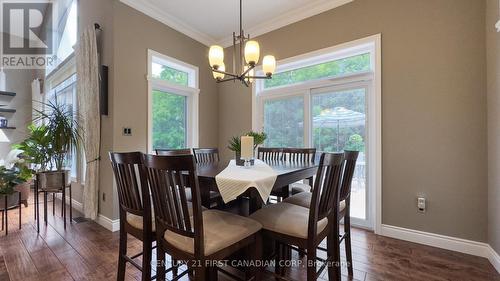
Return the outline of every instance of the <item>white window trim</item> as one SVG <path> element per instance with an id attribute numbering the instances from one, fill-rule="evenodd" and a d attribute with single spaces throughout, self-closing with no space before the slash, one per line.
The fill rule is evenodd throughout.
<path id="1" fill-rule="evenodd" d="M 263 90 L 263 80 L 253 84 L 252 91 L 252 128 L 256 131 L 261 131 L 263 127 L 263 118 L 262 109 L 264 100 L 280 97 L 304 94 L 304 111 L 310 110 L 310 102 L 311 96 L 310 89 L 320 87 L 340 85 L 368 85 L 367 92 L 368 114 L 368 152 L 367 156 L 368 164 L 367 180 L 370 186 L 368 195 L 370 199 L 367 208 L 369 208 L 367 220 L 358 224 L 359 226 L 374 230 L 376 234 L 380 234 L 382 223 L 382 119 L 382 82 L 381 33 L 372 36 L 289 58 L 278 61 L 277 73 L 300 67 L 304 67 L 320 63 L 365 53 L 370 50 L 372 57 L 372 71 L 368 72 L 331 78 L 326 78 Z M 306 147 L 312 143 L 310 129 L 310 120 L 304 120 L 305 142 Z M 255 69 L 258 76 L 263 73 L 261 66 Z M 308 112 L 305 112 L 305 118 L 310 119 Z"/>
<path id="2" fill-rule="evenodd" d="M 162 54 L 148 48 L 148 63 L 147 67 L 148 71 L 146 78 L 148 82 L 148 124 L 147 145 L 148 152 L 153 152 L 152 131 L 153 133 L 152 110 L 152 92 L 154 89 L 166 92 L 170 92 L 187 97 L 187 140 L 186 147 L 198 147 L 199 143 L 199 95 L 200 91 L 199 86 L 199 68 L 176 59 Z M 189 73 L 188 74 L 188 87 L 171 83 L 167 81 L 152 77 L 152 62 L 159 62 L 163 65 Z"/>

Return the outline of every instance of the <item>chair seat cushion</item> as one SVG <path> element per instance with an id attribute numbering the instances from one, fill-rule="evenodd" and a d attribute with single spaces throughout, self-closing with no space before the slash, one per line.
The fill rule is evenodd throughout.
<path id="1" fill-rule="evenodd" d="M 305 192 L 310 192 L 311 190 L 311 186 L 307 184 L 301 183 L 295 183 L 291 185 L 291 194 L 293 195 Z"/>
<path id="2" fill-rule="evenodd" d="M 251 218 L 261 223 L 264 229 L 298 238 L 308 239 L 309 209 L 297 205 L 286 203 L 279 203 L 270 205 L 269 205 L 251 215 L 250 218 Z M 317 230 L 318 234 L 325 229 L 328 223 L 327 218 L 318 221 Z"/>
<path id="3" fill-rule="evenodd" d="M 135 228 L 143 230 L 143 217 L 141 216 L 130 213 L 126 213 L 126 220 L 129 224 Z M 151 209 L 152 213 L 152 231 L 155 231 L 155 218 L 154 209 L 152 205 Z M 192 216 L 192 203 L 187 201 L 188 205 L 188 211 L 190 216 Z M 202 207 L 203 212 L 207 208 Z"/>
<path id="4" fill-rule="evenodd" d="M 310 208 L 312 193 L 310 192 L 303 192 L 290 197 L 285 199 L 284 202 L 291 204 L 296 205 L 307 208 Z M 340 212 L 342 212 L 345 208 L 346 204 L 345 200 L 340 202 L 339 211 Z"/>
<path id="5" fill-rule="evenodd" d="M 228 247 L 258 232 L 262 228 L 261 224 L 251 219 L 243 217 L 233 214 L 217 210 L 207 210 L 202 213 L 203 220 L 204 240 L 204 247 L 205 255 L 208 256 Z M 180 235 L 171 231 L 167 230 L 164 235 L 166 241 L 175 247 L 187 253 L 194 254 L 194 239 Z"/>

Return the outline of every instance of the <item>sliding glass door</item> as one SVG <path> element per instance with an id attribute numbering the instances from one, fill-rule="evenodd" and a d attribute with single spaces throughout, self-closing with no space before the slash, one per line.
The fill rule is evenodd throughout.
<path id="1" fill-rule="evenodd" d="M 311 104 L 312 122 L 311 126 L 313 147 L 317 148 L 319 153 L 326 152 L 341 152 L 346 150 L 359 151 L 359 156 L 352 184 L 351 195 L 351 217 L 364 221 L 368 219 L 367 210 L 368 198 L 366 172 L 366 130 L 367 119 L 366 115 L 367 109 L 366 99 L 367 87 L 361 87 L 344 88 L 334 87 L 324 87 L 326 88 L 315 89 L 311 91 Z"/>

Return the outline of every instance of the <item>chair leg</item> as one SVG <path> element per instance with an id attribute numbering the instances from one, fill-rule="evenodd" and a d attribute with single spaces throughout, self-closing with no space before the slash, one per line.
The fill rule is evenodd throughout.
<path id="1" fill-rule="evenodd" d="M 120 232 L 119 251 L 118 268 L 117 281 L 121 281 L 125 280 L 126 262 L 125 255 L 126 257 L 127 251 L 127 234 L 123 228 L 123 225 L 121 225 Z"/>
<path id="2" fill-rule="evenodd" d="M 213 266 L 206 268 L 207 278 L 208 281 L 218 281 L 218 272 L 217 267 Z M 203 280 L 205 280 L 204 278 Z"/>
<path id="3" fill-rule="evenodd" d="M 207 269 L 204 263 L 204 261 L 202 261 L 194 268 L 195 272 L 195 281 L 210 281 L 212 280 L 207 280 L 206 277 Z"/>
<path id="4" fill-rule="evenodd" d="M 307 250 L 307 263 L 306 261 L 307 269 L 307 281 L 313 281 L 317 280 L 316 260 L 317 251 L 316 247 L 312 246 L 309 246 Z"/>
<path id="5" fill-rule="evenodd" d="M 55 193 L 53 193 L 52 196 L 52 204 L 53 216 L 55 216 Z"/>
<path id="6" fill-rule="evenodd" d="M 2 209 L 1 213 L 2 212 L 1 227 L 2 232 L 4 229 L 4 213 Z"/>
<path id="7" fill-rule="evenodd" d="M 334 223 L 331 231 L 327 238 L 327 254 L 329 263 L 328 270 L 328 280 L 335 281 L 341 281 L 341 263 L 340 256 L 339 227 L 339 223 Z"/>
<path id="8" fill-rule="evenodd" d="M 69 188 L 69 208 L 70 216 L 69 220 L 71 224 L 72 222 L 72 188 L 70 183 Z"/>
<path id="9" fill-rule="evenodd" d="M 346 256 L 348 272 L 349 276 L 353 276 L 352 252 L 351 243 L 351 230 L 350 217 L 349 212 L 347 212 L 345 217 L 344 218 L 344 231 L 345 239 L 344 237 L 345 244 Z"/>
<path id="10" fill-rule="evenodd" d="M 165 252 L 162 248 L 158 243 L 157 248 L 157 271 L 156 269 L 157 276 L 156 280 L 160 281 L 167 280 L 165 279 L 166 275 L 166 268 L 165 270 L 166 265 Z"/>
<path id="11" fill-rule="evenodd" d="M 253 252 L 252 259 L 254 263 L 254 265 L 252 268 L 254 280 L 256 281 L 260 281 L 262 277 L 262 270 L 263 269 L 258 266 L 258 262 L 262 260 L 262 255 L 263 257 L 262 250 L 262 237 L 261 233 L 256 233 L 255 236 L 255 243 L 253 246 Z"/>
<path id="12" fill-rule="evenodd" d="M 178 273 L 178 271 L 179 261 L 176 259 L 172 258 L 172 265 L 171 263 L 172 269 L 172 273 L 174 277 L 177 277 Z"/>
<path id="13" fill-rule="evenodd" d="M 19 221 L 19 230 L 21 230 L 22 220 L 21 222 L 22 218 L 22 208 L 21 197 L 21 193 L 19 193 L 19 219 L 18 217 Z"/>
<path id="14" fill-rule="evenodd" d="M 273 242 L 275 243 L 275 274 L 281 275 L 281 269 L 280 265 L 281 265 L 280 261 L 281 257 L 281 250 L 280 243 L 277 241 Z"/>
<path id="15" fill-rule="evenodd" d="M 47 192 L 44 192 L 44 217 L 45 225 L 47 225 L 47 220 L 48 222 L 47 215 L 47 210 L 48 206 L 47 201 L 48 196 Z"/>
<path id="16" fill-rule="evenodd" d="M 61 206 L 62 210 L 62 215 L 64 222 L 64 229 L 66 229 L 66 201 L 65 190 L 63 187 L 62 196 L 62 202 Z"/>
<path id="17" fill-rule="evenodd" d="M 145 239 L 143 242 L 143 247 L 142 268 L 142 281 L 150 281 L 151 279 L 151 269 L 152 249 L 152 243 L 149 239 Z"/>

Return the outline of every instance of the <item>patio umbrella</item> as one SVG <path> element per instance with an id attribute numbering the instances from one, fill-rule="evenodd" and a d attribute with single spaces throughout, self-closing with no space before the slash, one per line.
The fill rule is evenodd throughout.
<path id="1" fill-rule="evenodd" d="M 344 107 L 336 107 L 332 109 L 326 109 L 322 111 L 319 115 L 313 118 L 313 124 L 314 128 L 337 128 L 337 151 L 341 150 L 340 149 L 340 141 L 339 143 L 340 129 L 342 127 L 346 127 L 361 126 L 365 125 L 365 119 L 366 117 L 364 113 L 362 113 L 350 110 Z"/>

